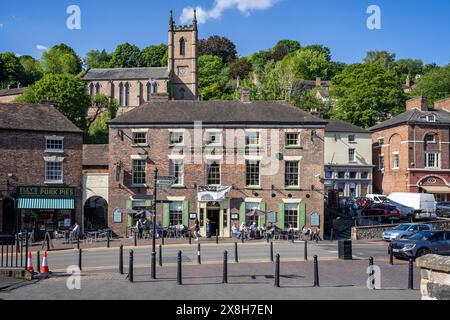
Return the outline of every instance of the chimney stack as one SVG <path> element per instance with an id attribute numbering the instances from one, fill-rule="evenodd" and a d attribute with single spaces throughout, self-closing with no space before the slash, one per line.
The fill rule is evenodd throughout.
<path id="1" fill-rule="evenodd" d="M 406 83 L 404 84 L 406 84 L 406 88 L 410 88 L 411 86 L 411 80 L 409 74 L 406 79 Z"/>
<path id="2" fill-rule="evenodd" d="M 241 101 L 244 102 L 251 102 L 250 95 L 250 89 L 248 88 L 243 88 L 242 90 L 241 97 Z"/>
<path id="3" fill-rule="evenodd" d="M 415 109 L 417 109 L 421 111 L 428 111 L 428 107 L 427 100 L 426 98 L 422 96 L 418 96 L 418 97 L 406 101 L 406 110 L 409 111 Z"/>
<path id="4" fill-rule="evenodd" d="M 316 77 L 316 88 L 318 88 L 322 86 L 322 82 L 320 77 Z"/>
<path id="5" fill-rule="evenodd" d="M 448 112 L 450 112 L 450 97 L 445 99 L 444 99 L 436 101 L 435 100 L 434 109 L 439 110 L 444 110 Z"/>

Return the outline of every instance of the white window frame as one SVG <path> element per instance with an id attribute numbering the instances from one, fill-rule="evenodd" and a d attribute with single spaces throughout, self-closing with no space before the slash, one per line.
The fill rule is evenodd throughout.
<path id="1" fill-rule="evenodd" d="M 300 161 L 285 161 L 285 175 L 284 180 L 285 188 L 300 188 Z M 287 171 L 287 164 L 289 163 L 296 163 L 298 168 L 297 169 L 297 184 L 295 185 L 288 185 L 287 182 L 287 174 L 286 169 Z"/>
<path id="2" fill-rule="evenodd" d="M 56 157 L 45 157 L 44 159 L 45 163 L 44 182 L 46 184 L 63 184 L 64 176 L 64 158 Z M 48 178 L 49 170 L 47 166 L 47 165 L 51 164 L 55 164 L 56 163 L 61 165 L 61 179 L 55 180 L 49 180 Z"/>
<path id="3" fill-rule="evenodd" d="M 441 168 L 440 160 L 441 162 L 440 152 L 436 152 L 428 151 L 424 153 L 425 159 L 425 168 L 430 169 L 437 169 Z M 430 166 L 430 162 L 429 155 L 433 155 L 435 156 L 434 160 L 435 164 L 435 166 Z"/>
<path id="4" fill-rule="evenodd" d="M 222 180 L 222 165 L 221 161 L 208 161 L 206 165 L 206 184 L 209 186 L 221 186 Z M 209 174 L 209 167 L 214 163 L 217 163 L 215 164 L 219 165 L 219 184 L 209 184 L 208 178 Z"/>
<path id="5" fill-rule="evenodd" d="M 349 135 L 348 136 L 348 142 L 351 144 L 356 144 L 356 136 L 355 134 L 351 134 Z M 353 139 L 350 138 L 353 137 Z"/>
<path id="6" fill-rule="evenodd" d="M 134 130 L 136 131 L 132 131 L 132 144 L 135 145 L 140 146 L 144 145 L 148 145 L 148 131 L 140 130 Z M 141 143 L 136 143 L 136 135 L 144 135 L 145 137 L 145 142 Z"/>
<path id="7" fill-rule="evenodd" d="M 378 166 L 380 171 L 384 171 L 385 169 L 385 156 L 384 154 L 380 154 L 378 157 Z M 381 163 L 381 159 L 382 157 L 383 161 Z M 382 167 L 381 165 L 382 163 Z"/>
<path id="8" fill-rule="evenodd" d="M 392 169 L 395 170 L 401 169 L 400 168 L 400 156 L 399 152 L 393 152 L 392 155 Z M 397 159 L 398 165 L 396 165 L 396 157 Z"/>
<path id="9" fill-rule="evenodd" d="M 146 185 L 148 181 L 147 168 L 147 163 L 146 159 L 148 158 L 142 159 L 144 158 L 134 158 L 132 157 L 132 178 L 132 185 L 135 186 L 144 186 Z M 144 161 L 145 165 L 144 167 L 145 181 L 144 183 L 136 183 L 135 181 L 134 172 L 135 174 L 134 166 L 135 168 L 134 163 L 136 161 Z"/>
<path id="10" fill-rule="evenodd" d="M 285 140 L 285 146 L 288 147 L 300 147 L 300 133 L 298 132 L 286 132 L 285 135 L 286 135 Z M 288 143 L 289 139 L 288 140 L 288 135 L 295 135 L 297 136 L 297 140 L 296 144 L 290 144 Z"/>
<path id="11" fill-rule="evenodd" d="M 246 160 L 245 163 L 245 177 L 246 187 L 249 188 L 260 188 L 261 186 L 261 160 Z M 250 162 L 256 162 L 259 164 L 258 168 L 259 178 L 258 176 L 259 184 L 257 185 L 247 184 L 247 174 L 248 176 L 247 164 Z"/>
<path id="12" fill-rule="evenodd" d="M 256 131 L 246 131 L 245 134 L 245 143 L 246 147 L 260 147 L 262 142 L 261 139 L 262 136 L 261 131 L 254 130 Z M 247 138 L 251 137 L 252 136 L 257 136 L 258 140 L 258 142 L 257 144 L 253 143 L 247 143 Z"/>
<path id="13" fill-rule="evenodd" d="M 437 120 L 436 115 L 432 114 L 430 114 L 426 116 L 427 123 L 428 122 L 435 123 Z"/>
<path id="14" fill-rule="evenodd" d="M 184 186 L 184 171 L 185 173 L 184 166 L 184 161 L 181 159 L 170 159 L 169 162 L 169 167 L 170 175 L 176 176 L 175 175 L 174 169 L 175 171 L 175 166 L 177 163 L 180 167 L 179 168 L 180 175 L 178 183 L 174 184 L 174 187 L 177 187 Z"/>
<path id="15" fill-rule="evenodd" d="M 223 144 L 223 138 L 222 131 L 220 130 L 206 130 L 205 138 L 205 142 L 206 146 L 222 146 Z M 209 142 L 211 136 L 215 136 L 216 138 L 216 142 L 212 143 Z"/>
<path id="16" fill-rule="evenodd" d="M 348 151 L 348 157 L 349 163 L 353 163 L 357 162 L 356 159 L 356 149 L 354 148 L 349 148 Z M 350 156 L 350 151 L 353 150 L 353 156 L 351 160 Z"/>
<path id="17" fill-rule="evenodd" d="M 287 217 L 286 213 L 287 209 L 291 207 L 295 207 L 296 209 L 296 214 L 295 216 L 296 218 L 293 223 L 295 224 L 292 226 L 294 230 L 300 230 L 301 226 L 298 225 L 299 218 L 300 212 L 300 203 L 296 202 L 294 203 L 286 203 L 285 202 L 283 216 L 284 214 L 285 225 L 283 226 L 282 227 L 286 229 L 289 228 L 289 225 L 286 218 Z M 294 227 L 294 225 L 297 225 L 297 227 Z"/>
<path id="18" fill-rule="evenodd" d="M 45 152 L 48 153 L 63 153 L 64 151 L 64 137 L 62 136 L 45 136 Z M 48 147 L 48 143 L 51 141 L 56 141 L 61 142 L 61 149 L 49 149 Z"/>
<path id="19" fill-rule="evenodd" d="M 185 134 L 184 136 L 185 131 L 178 131 L 174 130 L 169 132 L 169 146 L 174 146 L 172 147 L 180 146 L 184 146 L 185 138 Z M 175 135 L 180 135 L 182 138 L 182 142 L 178 143 L 173 143 L 172 138 Z"/>
<path id="20" fill-rule="evenodd" d="M 425 139 L 426 143 L 436 143 L 437 139 L 436 141 L 436 134 L 434 133 L 428 133 L 427 135 L 426 133 Z M 428 137 L 431 137 L 429 136 L 433 136 L 433 140 L 432 141 L 428 141 Z"/>

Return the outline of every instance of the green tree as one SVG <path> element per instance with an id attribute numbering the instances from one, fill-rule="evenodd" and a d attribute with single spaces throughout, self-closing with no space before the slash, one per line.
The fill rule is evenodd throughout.
<path id="1" fill-rule="evenodd" d="M 162 45 L 154 46 L 150 46 L 142 50 L 141 54 L 143 63 L 142 66 L 147 67 L 158 67 L 167 66 L 167 64 L 162 64 L 164 56 L 166 55 L 166 52 L 168 52 L 168 47 L 164 44 L 160 44 Z"/>
<path id="2" fill-rule="evenodd" d="M 431 107 L 434 103 L 434 101 L 450 97 L 450 64 L 446 66 L 439 68 L 435 68 L 430 71 L 420 78 L 416 86 L 413 90 L 412 95 L 415 96 L 421 95 L 426 97 Z"/>
<path id="3" fill-rule="evenodd" d="M 295 79 L 311 79 L 315 80 L 316 77 L 327 78 L 330 68 L 330 64 L 325 54 L 311 49 L 303 49 L 287 56 L 281 63 L 285 67 L 286 71 L 293 72 Z"/>
<path id="4" fill-rule="evenodd" d="M 390 69 L 395 61 L 396 55 L 397 54 L 393 54 L 386 51 L 368 51 L 366 57 L 364 60 L 367 63 L 374 63 L 378 64 L 384 68 L 385 70 Z"/>
<path id="5" fill-rule="evenodd" d="M 198 48 L 198 52 L 200 56 L 207 55 L 212 55 L 216 56 L 221 57 L 222 61 L 227 64 L 231 62 L 236 59 L 237 55 L 236 47 L 234 43 L 226 37 L 222 37 L 215 35 L 205 39 L 199 41 Z"/>
<path id="6" fill-rule="evenodd" d="M 331 52 L 330 48 L 323 46 L 325 45 L 313 44 L 315 45 L 310 45 L 303 48 L 307 50 L 309 49 L 310 50 L 318 51 L 316 52 L 322 53 L 325 55 L 328 61 L 331 61 Z"/>
<path id="7" fill-rule="evenodd" d="M 87 132 L 87 143 L 90 144 L 108 144 L 109 140 L 109 129 L 107 124 L 111 119 L 111 118 L 108 113 L 104 113 L 97 118 L 96 119 L 89 128 Z"/>
<path id="8" fill-rule="evenodd" d="M 332 97 L 336 100 L 337 106 L 329 111 L 331 117 L 343 120 L 365 128 L 372 126 L 378 121 L 383 121 L 390 116 L 398 114 L 404 110 L 405 96 L 397 77 L 393 71 L 385 70 L 382 66 L 372 63 L 367 63 L 363 64 L 354 64 L 350 65 L 343 70 L 342 74 L 336 76 L 333 80 L 331 90 Z"/>
<path id="9" fill-rule="evenodd" d="M 90 97 L 86 94 L 84 82 L 78 77 L 68 74 L 46 74 L 43 78 L 27 89 L 25 93 L 17 99 L 17 102 L 28 103 L 39 103 L 43 100 L 47 99 L 55 103 L 58 110 L 62 113 L 77 126 L 82 129 L 86 129 L 86 120 L 87 112 L 91 104 Z"/>
<path id="10" fill-rule="evenodd" d="M 298 41 L 290 40 L 280 40 L 269 52 L 269 57 L 276 62 L 282 60 L 285 56 L 301 49 L 301 45 Z"/>
<path id="11" fill-rule="evenodd" d="M 42 55 L 41 61 L 42 67 L 45 73 L 62 74 L 79 74 L 82 69 L 82 62 L 73 49 L 65 44 L 62 43 L 53 47 L 49 50 L 44 52 Z"/>
<path id="12" fill-rule="evenodd" d="M 323 112 L 325 113 L 327 110 L 327 104 L 320 100 L 316 98 L 317 90 L 315 89 L 311 90 L 305 90 L 301 91 L 297 96 L 296 94 L 293 100 L 293 104 L 298 107 L 308 112 L 314 111 Z"/>
<path id="13" fill-rule="evenodd" d="M 112 54 L 110 65 L 113 68 L 128 68 L 139 67 L 143 65 L 142 57 L 140 49 L 137 46 L 126 43 L 118 46 Z"/>
<path id="14" fill-rule="evenodd" d="M 87 128 L 90 128 L 93 123 L 102 115 L 106 112 L 108 114 L 110 119 L 114 119 L 116 116 L 118 108 L 118 103 L 116 99 L 112 100 L 103 94 L 98 94 L 94 96 L 91 102 L 91 111 L 89 112 L 89 116 L 87 120 Z"/>
<path id="15" fill-rule="evenodd" d="M 220 57 L 211 55 L 204 55 L 199 58 L 199 64 L 198 68 L 199 78 L 199 87 L 200 93 L 202 100 L 206 100 L 211 99 L 211 97 L 217 98 L 219 96 L 218 89 L 219 87 L 222 93 L 226 85 L 229 78 L 228 70 Z"/>
<path id="16" fill-rule="evenodd" d="M 231 63 L 230 62 L 229 71 L 231 76 L 235 79 L 238 77 L 241 79 L 245 79 L 252 71 L 252 67 L 253 69 L 251 62 L 246 58 L 239 58 L 241 59 L 237 59 Z"/>
<path id="17" fill-rule="evenodd" d="M 10 84 L 15 86 L 19 83 L 24 83 L 24 77 L 25 71 L 18 57 L 14 53 L 10 52 L 0 54 L 0 64 L 1 68 L 0 71 L 0 88 L 7 88 Z"/>
<path id="18" fill-rule="evenodd" d="M 43 71 L 39 61 L 30 56 L 22 56 L 18 59 L 23 67 L 24 70 L 23 81 L 22 85 L 27 86 L 33 84 L 37 81 L 41 79 L 43 76 Z"/>
<path id="19" fill-rule="evenodd" d="M 111 55 L 104 49 L 102 51 L 96 50 L 92 50 L 88 51 L 84 60 L 87 69 L 98 68 L 108 68 L 110 64 L 111 59 Z"/>

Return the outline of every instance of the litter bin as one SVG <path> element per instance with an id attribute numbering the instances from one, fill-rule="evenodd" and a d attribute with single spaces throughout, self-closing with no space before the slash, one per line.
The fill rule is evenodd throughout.
<path id="1" fill-rule="evenodd" d="M 344 260 L 351 260 L 353 259 L 352 254 L 352 241 L 350 240 L 341 240 L 340 242 L 339 240 L 338 247 L 339 259 Z"/>

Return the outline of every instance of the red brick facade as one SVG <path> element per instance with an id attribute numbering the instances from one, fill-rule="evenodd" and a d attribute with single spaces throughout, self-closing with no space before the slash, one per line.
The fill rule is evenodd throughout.
<path id="1" fill-rule="evenodd" d="M 436 194 L 437 200 L 445 200 L 450 192 L 450 126 L 439 119 L 439 113 L 436 121 L 405 122 L 372 131 L 373 149 L 373 161 L 376 166 L 374 174 L 374 191 L 378 193 L 389 194 L 393 192 L 427 192 Z M 415 108 L 425 114 L 436 115 L 436 109 L 443 113 L 442 108 L 429 109 L 425 108 L 426 103 L 421 96 L 408 102 L 409 110 Z M 431 158 L 440 165 L 426 167 L 427 163 L 426 158 L 426 153 L 436 153 L 439 159 Z M 384 155 L 384 170 L 380 168 L 379 159 L 380 155 Z M 394 162 L 396 153 L 398 153 L 399 165 L 397 169 Z M 434 142 L 430 137 L 434 135 Z"/>
<path id="2" fill-rule="evenodd" d="M 320 213 L 320 222 L 323 231 L 323 187 L 319 175 L 323 172 L 324 158 L 324 128 L 316 129 L 318 137 L 313 143 L 311 137 L 311 129 L 292 129 L 300 134 L 301 148 L 293 149 L 285 149 L 285 133 L 285 129 L 275 129 L 279 134 L 280 152 L 285 159 L 300 158 L 300 188 L 294 189 L 285 188 L 285 172 L 284 161 L 279 161 L 279 167 L 273 175 L 261 176 L 261 188 L 252 189 L 246 188 L 246 170 L 245 163 L 228 163 L 224 155 L 221 167 L 221 186 L 234 186 L 228 197 L 229 203 L 222 204 L 223 214 L 228 218 L 220 217 L 223 224 L 220 236 L 228 236 L 231 225 L 229 220 L 224 223 L 223 219 L 229 219 L 231 209 L 240 209 L 240 220 L 230 222 L 241 223 L 245 214 L 243 204 L 248 198 L 261 200 L 263 210 L 278 212 L 283 202 L 298 199 L 301 204 L 305 206 L 306 216 L 306 223 L 309 224 L 309 217 L 312 212 Z M 147 137 L 149 148 L 132 147 L 132 143 L 128 137 L 132 137 L 132 129 L 124 129 L 124 141 L 117 137 L 117 128 L 110 128 L 109 166 L 110 170 L 109 193 L 109 225 L 116 233 L 121 234 L 127 233 L 127 217 L 123 217 L 123 223 L 114 223 L 112 213 L 117 209 L 126 208 L 132 196 L 142 194 L 153 195 L 154 169 L 157 167 L 160 175 L 169 175 L 169 156 L 173 151 L 169 146 L 170 129 L 156 128 L 148 129 Z M 168 200 L 172 197 L 185 197 L 184 201 L 188 206 L 189 213 L 197 213 L 203 228 L 206 217 L 201 218 L 201 205 L 198 200 L 197 187 L 206 185 L 206 162 L 199 164 L 184 164 L 184 187 L 165 191 L 158 191 L 158 200 Z M 132 155 L 147 155 L 147 188 L 132 188 Z M 162 222 L 167 211 L 161 203 L 157 209 L 157 221 Z M 117 165 L 121 161 L 123 168 L 123 179 L 116 180 Z M 223 146 L 227 145 L 227 130 L 222 130 Z M 194 129 L 186 129 L 187 134 L 194 138 Z M 282 219 L 279 215 L 278 222 L 280 228 L 284 229 Z M 195 221 L 189 220 L 190 226 Z M 262 225 L 265 220 L 259 220 Z M 272 193 L 272 184 L 275 190 Z"/>

